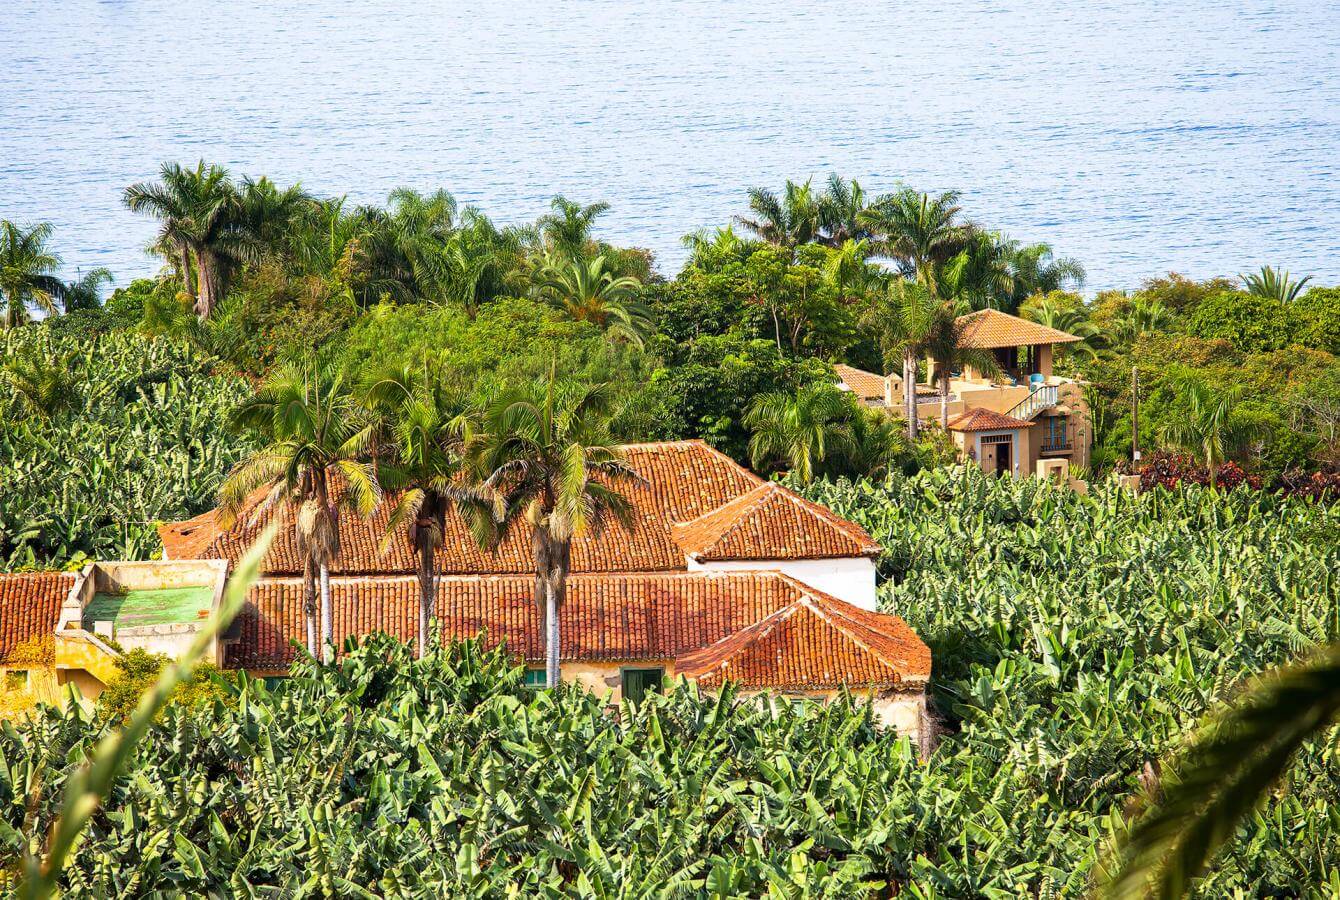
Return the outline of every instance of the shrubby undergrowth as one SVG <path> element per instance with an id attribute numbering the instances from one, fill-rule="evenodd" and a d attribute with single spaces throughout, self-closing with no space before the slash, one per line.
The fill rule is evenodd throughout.
<path id="1" fill-rule="evenodd" d="M 686 685 L 615 714 L 599 698 L 579 691 L 529 693 L 506 658 L 466 643 L 414 661 L 406 647 L 378 637 L 327 670 L 306 662 L 275 688 L 243 680 L 234 703 L 176 704 L 162 716 L 76 856 L 66 880 L 73 894 L 297 892 L 407 896 L 881 896 L 897 885 L 910 897 L 1057 897 L 1082 895 L 1100 850 L 1158 763 L 1213 701 L 1230 696 L 1240 679 L 1340 634 L 1340 509 L 1243 490 L 1217 495 L 1198 487 L 1136 495 L 1103 486 L 1088 498 L 1035 481 L 995 481 L 970 472 L 931 472 L 881 483 L 816 484 L 808 493 L 864 524 L 885 544 L 883 601 L 908 619 L 935 649 L 934 694 L 948 731 L 930 761 L 918 762 L 907 742 L 874 728 L 859 702 L 804 707 L 705 695 Z M 1340 767 L 1330 750 L 1304 752 L 1287 787 L 1250 820 L 1200 891 L 1202 896 L 1317 896 L 1340 881 Z M 48 712 L 0 735 L 0 864 L 39 836 L 56 811 L 64 775 L 106 726 L 79 714 Z"/>

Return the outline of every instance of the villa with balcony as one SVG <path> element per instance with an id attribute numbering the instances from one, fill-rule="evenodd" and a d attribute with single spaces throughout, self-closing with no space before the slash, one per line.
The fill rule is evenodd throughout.
<path id="1" fill-rule="evenodd" d="M 1088 464 L 1092 430 L 1082 382 L 1053 374 L 1055 347 L 1082 340 L 1076 336 L 990 308 L 959 317 L 962 345 L 992 352 L 999 370 L 992 376 L 969 367 L 950 374 L 949 431 L 962 456 L 988 472 L 1020 477 L 1037 476 L 1068 480 L 1070 467 Z M 836 365 L 840 388 L 854 392 L 864 404 L 902 415 L 902 379 L 900 374 L 880 375 L 844 365 Z M 925 370 L 928 382 L 917 386 L 917 415 L 925 423 L 939 422 L 942 410 L 939 390 L 928 381 L 936 366 L 928 360 Z"/>

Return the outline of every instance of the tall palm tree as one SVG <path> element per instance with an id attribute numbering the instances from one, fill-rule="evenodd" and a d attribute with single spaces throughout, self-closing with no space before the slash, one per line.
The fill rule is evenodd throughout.
<path id="1" fill-rule="evenodd" d="M 612 519 L 628 524 L 632 507 L 619 488 L 641 480 L 609 436 L 611 395 L 607 386 L 559 383 L 551 370 L 549 378 L 506 390 L 487 406 L 483 431 L 470 448 L 474 468 L 482 478 L 482 491 L 496 500 L 500 534 L 521 524 L 530 531 L 535 569 L 535 600 L 540 610 L 545 642 L 547 681 L 551 687 L 558 685 L 561 649 L 558 616 L 565 599 L 573 538 L 597 533 Z"/>
<path id="2" fill-rule="evenodd" d="M 333 614 L 329 578 L 330 568 L 339 557 L 339 515 L 345 507 L 366 518 L 375 510 L 381 495 L 374 465 L 366 458 L 376 431 L 332 366 L 319 361 L 284 368 L 234 411 L 231 420 L 235 427 L 253 429 L 265 444 L 231 471 L 220 491 L 223 527 L 230 527 L 245 508 L 253 491 L 265 487 L 267 494 L 251 513 L 253 520 L 273 510 L 292 520 L 296 542 L 305 559 L 304 573 L 308 650 L 317 655 L 314 573 L 319 580 L 322 657 L 328 662 L 333 656 Z"/>
<path id="3" fill-rule="evenodd" d="M 864 241 L 872 236 L 869 230 L 862 222 L 861 217 L 869 205 L 868 198 L 860 184 L 854 179 L 849 181 L 832 172 L 829 177 L 825 191 L 819 199 L 819 219 L 821 230 L 817 237 L 818 242 L 832 248 L 838 248 L 849 241 Z"/>
<path id="4" fill-rule="evenodd" d="M 258 245 L 258 249 L 268 256 L 289 259 L 297 258 L 297 243 L 307 224 L 313 221 L 318 211 L 317 201 L 298 184 L 281 189 L 267 177 L 256 179 L 243 177 L 239 194 L 238 224 Z"/>
<path id="5" fill-rule="evenodd" d="M 955 191 L 947 191 L 935 197 L 909 189 L 904 189 L 879 199 L 859 217 L 862 224 L 876 236 L 876 248 L 878 252 L 897 261 L 905 273 L 923 282 L 934 292 L 937 288 L 939 268 L 962 250 L 969 233 L 967 225 L 961 221 L 960 194 Z"/>
<path id="6" fill-rule="evenodd" d="M 901 363 L 904 409 L 908 441 L 915 441 L 919 430 L 916 395 L 918 360 L 924 356 L 943 324 L 945 305 L 936 299 L 926 284 L 898 279 L 890 283 L 886 290 L 878 295 L 862 317 L 862 324 L 873 333 L 882 351 L 886 369 Z"/>
<path id="7" fill-rule="evenodd" d="M 193 302 L 198 318 L 205 320 L 225 294 L 230 266 L 258 258 L 259 249 L 243 218 L 240 196 L 225 169 L 201 162 L 192 170 L 175 163 L 165 163 L 161 168 L 159 182 L 133 184 L 124 191 L 123 200 L 130 210 L 151 215 L 159 220 L 160 228 L 155 247 L 161 252 L 171 254 L 181 278 L 184 292 Z"/>
<path id="8" fill-rule="evenodd" d="M 857 448 L 850 424 L 852 412 L 849 399 L 833 385 L 821 382 L 805 386 L 795 393 L 769 393 L 756 399 L 744 416 L 744 424 L 754 432 L 749 443 L 751 462 L 757 470 L 777 461 L 783 462 L 801 482 L 807 484 L 813 480 L 817 466 L 834 454 L 850 454 Z"/>
<path id="9" fill-rule="evenodd" d="M 560 195 L 551 200 L 551 212 L 540 217 L 536 223 L 538 231 L 547 252 L 562 257 L 574 258 L 587 256 L 594 244 L 592 233 L 595 220 L 609 210 L 609 203 L 599 202 L 583 206 Z"/>
<path id="10" fill-rule="evenodd" d="M 1311 280 L 1311 276 L 1307 276 L 1297 281 L 1290 280 L 1290 272 L 1263 265 L 1259 273 L 1239 276 L 1249 294 L 1263 298 L 1276 300 L 1282 303 L 1292 303 L 1299 295 L 1306 284 Z"/>
<path id="11" fill-rule="evenodd" d="M 1323 735 L 1340 720 L 1340 644 L 1330 644 L 1306 659 L 1260 678 L 1231 704 L 1210 715 L 1187 748 L 1163 768 L 1178 775 L 1160 785 L 1161 800 L 1138 819 L 1117 847 L 1114 870 L 1101 880 L 1100 895 L 1115 900 L 1173 900 L 1184 896 L 1221 847 L 1231 839 L 1239 823 L 1256 809 L 1271 788 L 1281 780 L 1299 749 L 1308 741 Z"/>
<path id="12" fill-rule="evenodd" d="M 419 561 L 417 576 L 420 589 L 417 652 L 421 659 L 429 646 L 429 625 L 437 594 L 438 573 L 436 558 L 444 543 L 447 517 L 457 503 L 476 501 L 480 498 L 461 478 L 464 450 L 471 434 L 469 417 L 458 399 L 446 391 L 441 381 L 407 366 L 395 369 L 369 381 L 363 392 L 370 406 L 377 414 L 389 453 L 378 465 L 378 480 L 383 490 L 401 492 L 388 521 L 382 544 L 383 552 L 398 535 L 404 532 Z"/>
<path id="13" fill-rule="evenodd" d="M 611 334 L 639 345 L 652 328 L 650 313 L 636 298 L 640 284 L 636 279 L 626 276 L 616 278 L 607 268 L 605 255 L 601 255 L 589 260 L 573 259 L 552 261 L 543 269 L 538 288 L 541 296 L 576 320 L 589 322 Z"/>
<path id="14" fill-rule="evenodd" d="M 787 179 L 781 197 L 771 191 L 760 188 L 751 188 L 748 193 L 751 216 L 736 216 L 736 222 L 766 242 L 791 250 L 814 239 L 822 226 L 821 204 L 812 187 L 810 179 L 800 185 Z"/>
<path id="15" fill-rule="evenodd" d="M 943 265 L 939 278 L 939 293 L 943 296 L 960 298 L 966 301 L 971 309 L 996 308 L 1004 307 L 1014 311 L 1013 299 L 1017 286 L 1013 263 L 1018 244 L 996 232 L 987 232 L 972 228 L 963 230 L 962 248 Z"/>
<path id="16" fill-rule="evenodd" d="M 1250 429 L 1235 420 L 1234 413 L 1242 394 L 1241 386 L 1211 385 L 1187 377 L 1176 385 L 1180 408 L 1178 414 L 1161 429 L 1160 437 L 1167 443 L 1201 458 L 1206 465 L 1211 489 L 1216 487 L 1218 469 L 1233 450 L 1242 446 L 1250 436 Z"/>
<path id="17" fill-rule="evenodd" d="M 1060 290 L 1079 290 L 1083 288 L 1088 274 L 1078 261 L 1068 258 L 1055 258 L 1051 245 L 1040 243 L 1021 247 L 1011 241 L 1011 263 L 1015 291 L 1012 300 L 1012 308 L 1017 309 L 1028 297 Z"/>
<path id="18" fill-rule="evenodd" d="M 48 313 L 56 312 L 58 302 L 64 294 L 65 286 L 55 275 L 61 264 L 61 258 L 46 247 L 52 232 L 50 223 L 35 224 L 26 230 L 7 220 L 0 220 L 0 300 L 4 302 L 3 327 L 9 329 L 27 323 L 31 317 L 30 308 L 37 307 Z"/>
<path id="19" fill-rule="evenodd" d="M 78 277 L 73 281 L 65 283 L 61 295 L 63 312 L 68 313 L 83 309 L 96 309 L 102 305 L 101 291 L 104 284 L 110 284 L 115 280 L 108 269 L 100 267 Z"/>

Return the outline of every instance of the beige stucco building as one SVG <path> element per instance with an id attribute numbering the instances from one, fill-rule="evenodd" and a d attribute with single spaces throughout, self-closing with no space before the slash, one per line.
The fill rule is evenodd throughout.
<path id="1" fill-rule="evenodd" d="M 917 418 L 933 424 L 947 411 L 949 431 L 963 458 L 989 472 L 1018 478 L 1034 476 L 1070 481 L 1071 466 L 1088 466 L 1092 441 L 1092 424 L 1082 382 L 1056 375 L 1052 369 L 1056 346 L 1081 340 L 1076 336 L 988 308 L 959 318 L 961 345 L 992 353 L 998 372 L 990 376 L 969 367 L 951 374 L 949 401 L 944 406 L 937 387 L 927 384 L 917 386 Z M 841 387 L 854 392 L 865 404 L 901 414 L 903 385 L 900 374 L 883 376 L 839 364 L 836 369 Z M 933 360 L 925 367 L 928 374 L 934 371 Z"/>

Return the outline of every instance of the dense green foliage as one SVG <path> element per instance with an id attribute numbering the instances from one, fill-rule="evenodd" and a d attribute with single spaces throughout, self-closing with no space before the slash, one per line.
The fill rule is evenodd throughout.
<path id="1" fill-rule="evenodd" d="M 78 893 L 237 892 L 268 886 L 341 894 L 594 897 L 705 893 L 715 896 L 868 896 L 877 882 L 901 884 L 912 897 L 1079 896 L 1125 805 L 1137 797 L 1154 761 L 1180 742 L 1195 719 L 1243 678 L 1340 634 L 1340 509 L 1256 492 L 1158 491 L 1138 496 L 1106 486 L 1088 498 L 1035 481 L 1016 483 L 945 469 L 878 483 L 816 483 L 807 493 L 868 527 L 884 545 L 882 602 L 908 619 L 935 649 L 934 696 L 949 728 L 929 762 L 919 765 L 909 744 L 874 729 L 858 704 L 793 707 L 679 688 L 613 714 L 583 691 L 527 692 L 506 659 L 465 644 L 415 662 L 410 648 L 377 638 L 328 669 L 305 662 L 273 690 L 253 681 L 229 688 L 238 703 L 176 703 L 156 724 L 76 855 L 66 883 Z M 1325 747 L 1303 752 L 1283 793 L 1250 818 L 1199 892 L 1201 896 L 1320 896 L 1340 879 L 1339 763 Z M 0 845 L 11 855 L 51 820 L 66 772 L 100 732 L 85 714 L 49 712 L 0 736 Z M 40 783 L 35 819 L 27 813 L 26 791 Z"/>
<path id="2" fill-rule="evenodd" d="M 63 317 L 45 325 L 12 330 L 0 337 L 0 560 L 0 569 L 77 562 L 82 556 L 127 559 L 147 558 L 157 550 L 156 522 L 186 518 L 213 506 L 221 479 L 244 452 L 246 442 L 223 428 L 230 410 L 251 392 L 245 381 L 213 372 L 209 359 L 187 344 L 120 331 L 79 335 L 53 328 Z"/>

